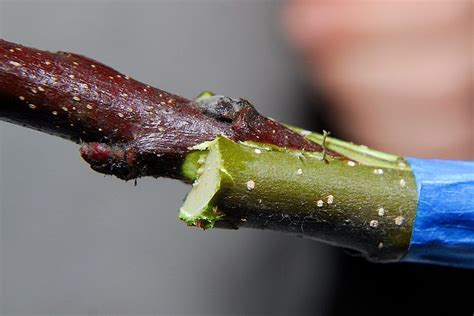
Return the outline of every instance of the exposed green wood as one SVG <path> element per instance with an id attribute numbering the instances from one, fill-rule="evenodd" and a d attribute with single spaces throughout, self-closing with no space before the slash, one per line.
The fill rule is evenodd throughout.
<path id="1" fill-rule="evenodd" d="M 328 156 L 328 163 L 323 163 L 321 154 L 290 150 L 252 143 L 236 143 L 220 135 L 214 142 L 206 144 L 200 153 L 191 155 L 185 164 L 192 165 L 197 169 L 204 167 L 196 185 L 181 208 L 180 217 L 189 224 L 207 228 L 226 225 L 270 229 L 290 232 L 331 243 L 339 246 L 353 249 L 374 260 L 385 261 L 398 260 L 408 249 L 417 202 L 417 194 L 414 178 L 409 168 L 399 166 L 404 160 L 397 157 L 390 162 L 390 156 L 380 156 L 371 151 L 367 153 L 352 154 L 352 160 L 340 159 Z M 347 146 L 343 143 L 332 142 L 332 150 L 338 149 L 356 152 L 358 147 Z M 195 158 L 208 151 L 207 159 Z M 358 155 L 364 159 L 354 159 Z M 189 173 L 199 176 L 199 172 Z"/>

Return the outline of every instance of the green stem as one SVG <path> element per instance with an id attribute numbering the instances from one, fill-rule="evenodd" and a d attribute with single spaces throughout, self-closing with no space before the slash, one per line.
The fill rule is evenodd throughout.
<path id="1" fill-rule="evenodd" d="M 205 144 L 187 159 L 183 168 L 188 175 L 199 176 L 197 181 L 180 211 L 180 218 L 189 224 L 204 228 L 217 227 L 248 227 L 269 229 L 294 233 L 358 251 L 370 259 L 381 261 L 391 261 L 400 259 L 408 249 L 417 202 L 417 195 L 414 177 L 402 158 L 373 151 L 327 137 L 327 148 L 344 153 L 350 160 L 338 158 L 327 155 L 325 164 L 322 153 L 306 152 L 253 143 L 237 143 L 220 135 L 215 141 Z M 318 135 L 309 133 L 308 138 L 323 141 Z"/>
<path id="2" fill-rule="evenodd" d="M 395 155 L 374 150 L 362 145 L 358 145 L 340 140 L 332 137 L 326 137 L 325 146 L 329 149 L 339 153 L 355 161 L 361 162 L 366 165 L 376 166 L 386 168 L 393 168 L 402 170 L 407 169 L 407 165 L 403 158 Z M 323 144 L 324 136 L 323 134 L 312 132 L 291 126 L 288 127 L 304 136 L 308 139 L 321 145 Z"/>

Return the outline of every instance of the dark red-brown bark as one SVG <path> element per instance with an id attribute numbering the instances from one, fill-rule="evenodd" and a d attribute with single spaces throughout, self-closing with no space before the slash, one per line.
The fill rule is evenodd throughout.
<path id="1" fill-rule="evenodd" d="M 143 84 L 98 62 L 83 56 L 63 52 L 53 53 L 39 50 L 0 40 L 0 119 L 62 137 L 83 144 L 80 151 L 82 156 L 94 170 L 107 174 L 112 174 L 124 179 L 131 179 L 143 176 L 165 176 L 181 178 L 180 167 L 184 156 L 192 146 L 214 138 L 217 134 L 223 134 L 237 141 L 253 140 L 290 148 L 321 152 L 321 146 L 309 141 L 280 124 L 262 116 L 247 101 L 238 99 L 239 107 L 231 106 L 226 99 L 222 99 L 219 109 L 209 109 L 213 104 L 198 103 Z M 226 109 L 225 113 L 214 113 Z"/>

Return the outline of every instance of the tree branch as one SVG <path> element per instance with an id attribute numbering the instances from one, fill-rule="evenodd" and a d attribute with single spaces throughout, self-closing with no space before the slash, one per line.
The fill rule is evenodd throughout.
<path id="1" fill-rule="evenodd" d="M 139 82 L 89 58 L 69 53 L 52 53 L 25 47 L 0 40 L 0 119 L 62 137 L 82 144 L 80 153 L 94 170 L 127 180 L 145 176 L 163 176 L 194 182 L 192 190 L 180 211 L 180 218 L 190 225 L 206 228 L 215 226 L 236 228 L 240 226 L 288 231 L 356 250 L 375 260 L 389 261 L 401 258 L 408 248 L 416 209 L 417 193 L 413 175 L 403 158 L 375 151 L 323 135 L 285 126 L 259 114 L 248 101 L 205 93 L 195 100 L 189 100 Z"/>
<path id="2" fill-rule="evenodd" d="M 317 151 L 322 150 L 321 146 L 304 138 L 280 124 L 260 115 L 248 101 L 207 95 L 197 102 L 148 86 L 96 61 L 83 56 L 63 52 L 53 53 L 39 50 L 0 40 L 0 119 L 35 129 L 83 144 L 81 154 L 94 170 L 107 174 L 111 174 L 126 180 L 144 176 L 164 176 L 183 179 L 180 169 L 181 163 L 191 147 L 214 138 L 221 134 L 237 141 L 256 140 L 284 147 Z"/>

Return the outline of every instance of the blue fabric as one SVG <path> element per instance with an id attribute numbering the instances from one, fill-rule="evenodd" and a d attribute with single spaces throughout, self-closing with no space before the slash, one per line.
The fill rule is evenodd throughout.
<path id="1" fill-rule="evenodd" d="M 429 160 L 408 158 L 416 180 L 419 198 L 413 232 L 408 252 L 402 261 L 421 262 L 470 268 L 474 268 L 474 162 L 462 161 Z"/>

